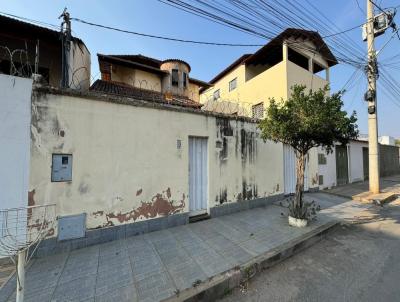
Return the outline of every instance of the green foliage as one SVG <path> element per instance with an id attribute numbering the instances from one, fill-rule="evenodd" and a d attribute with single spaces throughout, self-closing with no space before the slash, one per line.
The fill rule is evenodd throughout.
<path id="1" fill-rule="evenodd" d="M 296 194 L 289 206 L 289 215 L 296 218 L 312 220 L 316 213 L 316 206 L 314 202 L 311 203 L 303 202 L 304 178 L 304 170 L 306 155 L 311 148 L 320 146 L 331 152 L 336 142 L 345 144 L 351 139 L 358 138 L 358 129 L 356 123 L 357 120 L 355 111 L 348 117 L 346 111 L 342 110 L 343 102 L 341 98 L 344 92 L 342 91 L 329 95 L 329 87 L 315 91 L 307 91 L 305 86 L 296 85 L 292 87 L 292 92 L 290 98 L 286 101 L 277 102 L 272 98 L 266 113 L 266 117 L 260 122 L 259 127 L 262 131 L 261 136 L 264 140 L 270 140 L 283 143 L 291 146 L 296 150 L 297 166 L 297 173 Z"/>
<path id="2" fill-rule="evenodd" d="M 398 146 L 400 146 L 400 139 L 396 139 L 395 141 L 395 145 Z"/>
<path id="3" fill-rule="evenodd" d="M 279 103 L 272 99 L 266 113 L 265 119 L 260 122 L 259 126 L 262 131 L 262 138 L 284 143 L 290 145 L 298 152 L 304 154 L 313 147 L 321 146 L 331 151 L 336 141 L 346 145 L 348 140 L 357 138 L 358 134 L 356 113 L 354 112 L 348 117 L 346 111 L 342 111 L 343 101 L 341 100 L 343 91 L 329 95 L 329 87 L 315 91 L 307 91 L 305 86 L 296 85 L 292 87 L 292 92 L 290 97 L 285 103 L 282 99 Z"/>

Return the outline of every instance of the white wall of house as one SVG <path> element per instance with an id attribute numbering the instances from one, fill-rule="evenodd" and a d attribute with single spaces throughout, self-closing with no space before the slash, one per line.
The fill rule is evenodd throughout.
<path id="1" fill-rule="evenodd" d="M 0 209 L 13 208 L 18 207 L 27 206 L 28 202 L 28 185 L 29 171 L 30 149 L 30 138 L 31 104 L 32 80 L 29 79 L 0 74 L 0 89 L 1 93 L 0 100 L 0 184 L 1 191 L 0 196 Z"/>
<path id="2" fill-rule="evenodd" d="M 353 140 L 348 143 L 347 147 L 348 159 L 348 171 L 349 183 L 357 182 L 364 180 L 363 158 L 363 147 L 368 147 L 368 142 L 358 141 L 353 141 Z M 323 148 L 319 147 L 317 152 L 325 155 L 326 159 L 326 164 L 318 164 L 318 174 L 323 176 L 323 183 L 319 185 L 320 189 L 330 188 L 336 186 L 337 182 L 336 173 L 336 153 L 334 147 L 333 152 L 327 154 Z"/>
<path id="3" fill-rule="evenodd" d="M 169 214 L 189 211 L 189 136 L 208 137 L 208 182 L 207 194 L 208 209 L 223 204 L 264 197 L 283 193 L 283 145 L 268 141 L 264 142 L 259 136 L 257 124 L 238 119 L 231 119 L 180 110 L 172 110 L 128 105 L 99 99 L 45 93 L 34 91 L 33 108 L 30 190 L 34 204 L 57 203 L 57 215 L 87 213 L 87 228 L 93 228 L 115 225 L 149 219 Z M 52 157 L 54 153 L 73 154 L 72 182 L 50 182 Z M 314 184 L 318 170 L 315 164 L 311 166 L 309 182 Z"/>
<path id="4" fill-rule="evenodd" d="M 320 190 L 321 189 L 330 188 L 334 186 L 336 186 L 337 181 L 336 178 L 336 156 L 335 149 L 330 153 L 326 153 L 325 149 L 318 147 L 318 153 L 320 154 L 324 154 L 324 155 L 326 159 L 326 164 L 319 164 L 318 167 L 319 172 L 318 172 L 323 178 L 323 183 L 319 185 Z"/>
<path id="5" fill-rule="evenodd" d="M 368 142 L 350 141 L 348 145 L 348 150 L 349 172 L 349 179 L 350 183 L 355 182 L 362 181 L 364 180 L 363 157 L 363 152 L 362 148 L 364 147 L 368 147 Z"/>

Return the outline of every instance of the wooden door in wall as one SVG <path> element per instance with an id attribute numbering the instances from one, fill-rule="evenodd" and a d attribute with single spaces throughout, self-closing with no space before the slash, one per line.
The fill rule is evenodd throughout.
<path id="1" fill-rule="evenodd" d="M 369 152 L 367 147 L 364 147 L 362 148 L 363 152 L 363 170 L 364 180 L 368 180 L 369 178 Z"/>
<path id="2" fill-rule="evenodd" d="M 199 137 L 189 137 L 189 206 L 190 216 L 195 216 L 207 213 L 208 180 L 208 147 L 207 138 Z"/>
<path id="3" fill-rule="evenodd" d="M 348 161 L 347 146 L 343 146 L 339 145 L 337 146 L 336 147 L 336 167 L 337 181 L 337 185 L 343 185 L 348 183 L 348 178 L 349 180 L 348 173 Z"/>

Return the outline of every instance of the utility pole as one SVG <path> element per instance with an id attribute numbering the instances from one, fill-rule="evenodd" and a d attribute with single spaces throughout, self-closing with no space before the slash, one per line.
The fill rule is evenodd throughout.
<path id="1" fill-rule="evenodd" d="M 370 96 L 368 103 L 368 131 L 369 153 L 369 191 L 375 194 L 380 192 L 379 169 L 379 151 L 378 140 L 377 117 L 377 104 L 376 81 L 378 70 L 374 41 L 374 8 L 372 0 L 367 0 L 367 36 L 368 58 L 367 74 L 368 84 L 368 92 Z"/>
<path id="2" fill-rule="evenodd" d="M 70 16 L 65 7 L 63 12 L 58 19 L 63 18 L 63 22 L 61 24 L 61 28 L 62 50 L 62 70 L 61 87 L 65 88 L 69 88 L 69 83 L 70 81 L 69 76 L 70 60 L 71 38 L 71 25 Z"/>

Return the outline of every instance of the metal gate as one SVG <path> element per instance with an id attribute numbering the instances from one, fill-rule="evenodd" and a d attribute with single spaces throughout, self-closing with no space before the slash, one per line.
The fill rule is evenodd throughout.
<path id="1" fill-rule="evenodd" d="M 208 169 L 207 146 L 207 138 L 193 137 L 189 137 L 189 204 L 190 216 L 194 216 L 203 214 L 207 212 L 207 204 L 208 182 Z"/>
<path id="2" fill-rule="evenodd" d="M 341 185 L 349 183 L 348 182 L 348 161 L 347 146 L 336 146 L 336 163 L 337 181 L 337 185 Z"/>
<path id="3" fill-rule="evenodd" d="M 294 149 L 288 145 L 284 145 L 284 195 L 294 194 L 296 190 L 296 157 Z M 309 188 L 308 183 L 308 158 L 306 161 L 304 175 L 304 191 L 308 191 Z"/>
<path id="4" fill-rule="evenodd" d="M 368 180 L 369 178 L 369 149 L 367 147 L 363 147 L 362 149 L 363 153 L 363 170 L 364 180 Z"/>

